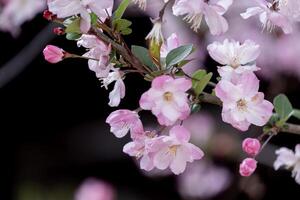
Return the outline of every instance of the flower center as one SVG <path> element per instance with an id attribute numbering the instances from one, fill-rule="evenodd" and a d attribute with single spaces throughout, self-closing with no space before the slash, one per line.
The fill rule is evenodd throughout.
<path id="1" fill-rule="evenodd" d="M 177 150 L 178 146 L 179 145 L 174 145 L 169 147 L 169 152 L 174 155 L 176 155 Z"/>
<path id="2" fill-rule="evenodd" d="M 165 92 L 163 96 L 165 101 L 169 102 L 173 100 L 173 94 L 170 92 Z"/>
<path id="3" fill-rule="evenodd" d="M 235 57 L 234 57 L 231 64 L 231 67 L 235 69 L 236 68 L 240 66 L 239 59 Z"/>
<path id="4" fill-rule="evenodd" d="M 238 110 L 242 111 L 246 111 L 247 107 L 247 102 L 243 99 L 239 99 L 241 100 L 237 101 L 237 106 Z"/>

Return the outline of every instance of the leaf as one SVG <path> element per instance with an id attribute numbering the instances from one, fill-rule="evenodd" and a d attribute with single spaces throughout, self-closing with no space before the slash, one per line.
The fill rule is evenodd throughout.
<path id="1" fill-rule="evenodd" d="M 131 1 L 132 0 L 123 0 L 119 5 L 119 6 L 114 13 L 113 19 L 115 20 L 120 19 L 121 19 L 124 13 L 129 5 Z"/>
<path id="2" fill-rule="evenodd" d="M 157 68 L 152 61 L 150 57 L 150 55 L 148 49 L 145 48 L 140 46 L 133 45 L 131 48 L 132 53 L 145 65 L 149 67 L 154 71 L 158 70 L 157 69 Z"/>
<path id="3" fill-rule="evenodd" d="M 279 95 L 275 97 L 273 102 L 275 109 L 276 113 L 279 115 L 281 123 L 285 123 L 293 114 L 293 108 L 289 100 L 286 95 L 282 94 Z"/>
<path id="4" fill-rule="evenodd" d="M 213 74 L 212 73 L 208 73 L 208 75 L 205 70 L 199 70 L 195 72 L 192 77 L 193 78 L 192 82 L 193 84 L 193 88 L 196 95 L 197 96 L 199 96 L 203 91 L 211 79 Z"/>
<path id="5" fill-rule="evenodd" d="M 128 35 L 132 33 L 132 29 L 130 28 L 129 28 L 132 24 L 132 22 L 128 20 L 124 19 L 118 19 L 113 22 L 113 27 L 114 25 L 115 30 L 123 35 Z"/>
<path id="6" fill-rule="evenodd" d="M 79 17 L 75 19 L 68 25 L 67 26 L 65 30 L 66 33 L 81 33 L 80 26 L 81 17 L 80 19 Z"/>
<path id="7" fill-rule="evenodd" d="M 75 33 L 67 33 L 66 35 L 66 39 L 71 40 L 76 40 L 80 38 L 81 36 L 81 34 Z"/>
<path id="8" fill-rule="evenodd" d="M 298 109 L 294 109 L 293 112 L 293 116 L 297 118 L 298 119 L 300 119 L 300 110 Z"/>
<path id="9" fill-rule="evenodd" d="M 162 44 L 163 43 L 158 43 L 153 40 L 152 39 L 149 45 L 149 52 L 154 63 L 157 63 L 155 64 L 160 65 L 161 60 L 160 59 L 160 51 Z"/>
<path id="10" fill-rule="evenodd" d="M 192 53 L 193 49 L 193 45 L 184 45 L 186 46 L 181 46 L 169 52 L 166 58 L 166 67 L 168 68 L 179 63 L 185 59 L 188 56 Z"/>
<path id="11" fill-rule="evenodd" d="M 98 25 L 97 24 L 98 17 L 95 13 L 91 12 L 93 13 L 90 13 L 91 22 L 92 26 Z"/>

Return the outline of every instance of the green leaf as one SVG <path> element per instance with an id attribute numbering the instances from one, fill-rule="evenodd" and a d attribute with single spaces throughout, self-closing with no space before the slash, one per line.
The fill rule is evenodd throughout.
<path id="1" fill-rule="evenodd" d="M 192 53 L 193 49 L 193 45 L 184 45 L 186 46 L 181 46 L 169 52 L 166 58 L 166 67 L 168 68 L 179 63 L 185 59 L 188 56 Z"/>
<path id="2" fill-rule="evenodd" d="M 81 34 L 75 33 L 67 33 L 66 35 L 66 39 L 71 40 L 76 40 L 80 38 L 81 36 Z"/>
<path id="3" fill-rule="evenodd" d="M 145 65 L 149 67 L 154 71 L 158 70 L 157 69 L 157 68 L 152 61 L 152 60 L 149 53 L 148 49 L 145 48 L 140 46 L 133 45 L 131 48 L 132 53 Z"/>
<path id="4" fill-rule="evenodd" d="M 121 19 L 124 13 L 129 5 L 131 1 L 132 0 L 123 0 L 119 5 L 119 6 L 114 13 L 114 17 L 113 18 L 114 20 Z"/>
<path id="5" fill-rule="evenodd" d="M 95 26 L 97 24 L 98 16 L 94 13 L 92 13 L 94 12 L 90 13 L 91 22 L 92 26 Z"/>
<path id="6" fill-rule="evenodd" d="M 113 22 L 113 23 L 115 30 L 123 35 L 128 35 L 132 33 L 132 29 L 130 28 L 129 28 L 132 24 L 132 22 L 128 20 L 124 19 L 118 19 Z"/>
<path id="7" fill-rule="evenodd" d="M 279 95 L 275 97 L 273 102 L 276 113 L 279 115 L 280 119 L 280 124 L 282 124 L 286 122 L 293 114 L 293 108 L 289 100 L 286 95 L 282 94 Z"/>
<path id="8" fill-rule="evenodd" d="M 79 17 L 75 19 L 68 25 L 67 26 L 65 30 L 66 33 L 81 33 L 80 26 L 81 17 L 80 19 Z"/>
<path id="9" fill-rule="evenodd" d="M 293 112 L 293 116 L 297 118 L 298 119 L 300 119 L 300 110 L 298 109 L 294 109 Z"/>
<path id="10" fill-rule="evenodd" d="M 211 79 L 213 74 L 212 73 L 208 73 L 204 70 L 197 70 L 192 76 L 193 80 L 192 81 L 193 88 L 196 95 L 197 96 L 199 96 L 203 91 Z"/>

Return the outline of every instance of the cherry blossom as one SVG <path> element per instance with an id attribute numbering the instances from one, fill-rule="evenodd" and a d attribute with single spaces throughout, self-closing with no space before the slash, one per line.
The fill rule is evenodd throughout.
<path id="1" fill-rule="evenodd" d="M 124 137 L 130 130 L 131 134 L 131 138 L 133 138 L 133 139 L 137 137 L 142 133 L 143 133 L 143 126 L 141 121 L 137 112 L 124 109 L 120 109 L 122 110 L 117 110 L 113 112 L 107 117 L 106 122 L 107 123 L 111 126 L 110 130 L 115 136 L 119 138 Z"/>
<path id="2" fill-rule="evenodd" d="M 114 189 L 107 183 L 103 181 L 98 180 L 94 178 L 88 178 L 82 183 L 78 189 L 75 194 L 75 200 L 114 200 L 115 194 Z"/>
<path id="3" fill-rule="evenodd" d="M 51 63 L 57 63 L 61 61 L 62 61 L 65 56 L 65 54 L 66 52 L 62 49 L 53 45 L 47 45 L 43 51 L 44 56 L 45 60 L 46 60 Z"/>
<path id="4" fill-rule="evenodd" d="M 223 43 L 215 42 L 211 44 L 207 47 L 209 54 L 213 59 L 224 66 L 218 67 L 218 71 L 222 79 L 234 81 L 233 79 L 238 79 L 243 73 L 247 72 L 251 72 L 259 70 L 259 69 L 254 62 L 260 54 L 259 46 L 252 41 L 251 40 L 247 40 L 242 44 L 234 40 L 229 41 L 228 39 L 224 39 Z"/>
<path id="5" fill-rule="evenodd" d="M 275 170 L 279 170 L 278 169 L 283 166 L 287 169 L 292 169 L 292 177 L 294 177 L 296 182 L 299 184 L 300 184 L 300 144 L 297 144 L 295 148 L 295 152 L 285 147 L 279 148 L 281 149 L 276 150 L 277 159 L 275 160 L 274 165 Z"/>
<path id="6" fill-rule="evenodd" d="M 268 31 L 272 31 L 275 26 L 282 28 L 283 32 L 287 34 L 291 33 L 293 29 L 292 24 L 292 22 L 288 17 L 281 13 L 281 10 L 279 9 L 277 1 L 276 1 L 272 3 L 268 2 L 265 0 L 253 0 L 257 3 L 257 7 L 252 7 L 247 9 L 246 12 L 242 13 L 241 15 L 244 19 L 248 19 L 250 17 L 255 15 L 259 15 L 260 22 L 263 24 L 264 29 L 267 29 Z"/>
<path id="7" fill-rule="evenodd" d="M 184 120 L 189 116 L 190 112 L 190 108 L 188 102 L 186 91 L 190 89 L 192 85 L 191 80 L 183 78 L 179 78 L 175 79 L 167 75 L 163 75 L 156 78 L 152 81 L 152 85 L 150 89 L 141 96 L 140 103 L 140 107 L 145 110 L 151 110 L 153 114 L 157 117 L 158 121 L 161 125 L 169 126 L 174 124 L 178 120 Z"/>
<path id="8" fill-rule="evenodd" d="M 111 14 L 113 5 L 113 1 L 111 0 L 103 0 L 99 1 L 95 0 L 48 0 L 48 5 L 49 11 L 50 11 L 54 14 L 56 14 L 58 18 L 64 18 L 79 14 L 81 18 L 81 22 L 80 26 L 82 33 L 86 33 L 90 30 L 91 24 L 90 11 L 95 13 L 100 19 L 104 21 L 108 16 L 107 17 L 106 9 L 108 12 L 110 16 Z"/>
<path id="9" fill-rule="evenodd" d="M 259 86 L 259 81 L 256 76 L 252 73 L 244 73 L 241 77 L 235 84 L 229 81 L 225 80 L 221 80 L 217 85 L 215 90 L 216 92 L 216 96 L 220 98 L 223 103 L 222 113 L 222 117 L 223 121 L 229 123 L 234 127 L 242 131 L 247 131 L 251 123 L 258 126 L 262 126 L 266 124 L 272 115 L 273 105 L 268 101 L 264 100 L 264 93 L 258 92 Z"/>
<path id="10" fill-rule="evenodd" d="M 247 153 L 247 154 L 251 156 L 255 156 L 259 153 L 261 146 L 261 145 L 258 139 L 252 138 L 246 138 L 245 140 L 244 138 L 242 145 L 243 151 Z"/>
<path id="11" fill-rule="evenodd" d="M 147 171 L 154 169 L 154 165 L 153 158 L 155 154 L 161 147 L 163 143 L 162 144 L 162 139 L 158 137 L 155 131 L 147 131 L 137 137 L 132 141 L 126 144 L 123 149 L 123 152 L 138 159 L 140 159 L 140 168 Z"/>
<path id="12" fill-rule="evenodd" d="M 169 136 L 161 136 L 162 141 L 163 145 L 159 150 L 153 157 L 154 166 L 159 169 L 163 170 L 169 167 L 174 174 L 180 174 L 185 170 L 187 162 L 193 162 L 194 160 L 198 160 L 202 158 L 204 154 L 201 149 L 194 145 L 189 143 L 190 137 L 190 133 L 187 129 L 179 125 L 175 125 L 177 126 L 172 127 L 169 133 Z"/>
<path id="13" fill-rule="evenodd" d="M 247 158 L 245 159 L 244 159 L 240 165 L 240 167 L 239 171 L 241 176 L 245 176 L 247 177 L 252 175 L 256 169 L 257 165 L 257 161 L 252 158 Z"/>
<path id="14" fill-rule="evenodd" d="M 83 34 L 77 43 L 78 46 L 82 46 L 88 49 L 89 51 L 82 55 L 85 57 L 89 58 L 93 58 L 88 60 L 89 69 L 95 72 L 98 78 L 107 77 L 109 73 L 110 69 L 109 60 L 109 55 L 111 51 L 111 44 L 107 45 L 103 42 L 93 35 Z"/>
<path id="15" fill-rule="evenodd" d="M 25 22 L 32 19 L 40 12 L 44 10 L 46 5 L 45 1 L 39 0 L 11 0 L 9 1 L 5 1 L 5 5 L 3 9 L 1 9 L 0 14 L 0 30 L 10 32 L 14 37 L 15 35 L 19 34 L 21 25 Z"/>
<path id="16" fill-rule="evenodd" d="M 211 34 L 215 35 L 219 35 L 226 32 L 228 29 L 228 24 L 225 18 L 222 16 L 227 10 L 232 3 L 232 0 L 212 0 L 208 1 L 202 0 L 176 0 L 173 9 L 173 15 L 178 16 L 185 15 L 184 20 L 192 24 L 192 30 L 197 31 L 200 27 L 204 15 L 204 17 L 206 22 L 210 30 Z"/>
<path id="17" fill-rule="evenodd" d="M 125 85 L 123 81 L 123 77 L 121 72 L 118 69 L 114 68 L 113 71 L 109 72 L 108 76 L 104 78 L 100 78 L 100 81 L 102 81 L 102 86 L 108 89 L 108 85 L 112 83 L 112 82 L 116 82 L 115 83 L 113 90 L 109 93 L 109 98 L 110 100 L 108 104 L 110 105 L 108 106 L 114 107 L 118 106 L 120 103 L 121 99 L 125 97 Z"/>
<path id="18" fill-rule="evenodd" d="M 178 37 L 176 33 L 173 33 L 169 36 L 171 37 L 168 37 L 166 42 L 161 46 L 160 55 L 162 58 L 166 58 L 168 53 L 172 50 L 180 46 L 179 38 Z"/>

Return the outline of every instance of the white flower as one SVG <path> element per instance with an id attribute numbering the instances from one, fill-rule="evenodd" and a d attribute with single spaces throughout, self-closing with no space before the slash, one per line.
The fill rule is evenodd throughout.
<path id="1" fill-rule="evenodd" d="M 156 43 L 159 44 L 163 42 L 164 40 L 164 38 L 162 32 L 162 21 L 158 20 L 152 20 L 153 25 L 154 24 L 152 29 L 146 37 L 145 39 L 148 40 L 152 40 Z"/>
<path id="2" fill-rule="evenodd" d="M 297 144 L 295 148 L 295 153 L 291 150 L 287 148 L 283 147 L 279 149 L 275 152 L 278 157 L 277 158 L 274 163 L 274 167 L 276 171 L 277 170 L 281 167 L 283 166 L 287 169 L 292 169 L 292 176 L 299 185 L 300 183 L 300 144 Z"/>
<path id="3" fill-rule="evenodd" d="M 122 75 L 119 71 L 119 70 L 114 68 L 112 72 L 110 72 L 106 78 L 100 78 L 100 81 L 102 81 L 102 87 L 104 87 L 107 89 L 108 89 L 108 85 L 112 83 L 112 82 L 116 82 L 115 83 L 113 90 L 110 92 L 109 97 L 110 100 L 108 104 L 112 107 L 116 107 L 120 104 L 121 98 L 122 100 L 125 96 L 125 84 L 124 84 Z"/>
<path id="4" fill-rule="evenodd" d="M 133 2 L 139 6 L 142 10 L 146 10 L 146 8 L 147 0 L 133 0 Z"/>

